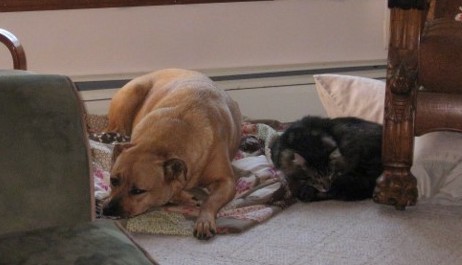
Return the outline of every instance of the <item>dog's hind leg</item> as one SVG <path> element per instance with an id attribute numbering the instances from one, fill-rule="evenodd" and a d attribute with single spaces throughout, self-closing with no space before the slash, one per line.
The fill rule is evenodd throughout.
<path id="1" fill-rule="evenodd" d="M 108 125 L 105 131 L 112 132 L 116 132 L 120 133 L 124 135 L 130 136 L 132 131 L 133 122 L 147 95 L 151 89 L 151 85 L 130 82 L 116 92 L 111 101 L 108 114 Z"/>

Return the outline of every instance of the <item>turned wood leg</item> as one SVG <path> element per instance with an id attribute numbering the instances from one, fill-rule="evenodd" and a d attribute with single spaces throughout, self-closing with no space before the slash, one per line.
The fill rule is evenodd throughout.
<path id="1" fill-rule="evenodd" d="M 399 85 L 393 82 L 401 82 L 392 78 L 387 87 L 387 91 L 385 103 L 385 114 L 383 130 L 382 161 L 383 161 L 384 171 L 378 179 L 374 193 L 373 200 L 378 203 L 386 204 L 395 206 L 397 209 L 404 210 L 406 206 L 415 205 L 418 195 L 416 179 L 410 171 L 412 165 L 414 140 L 414 118 L 413 95 L 412 91 L 407 91 L 410 93 L 398 93 L 390 86 Z M 406 84 L 399 84 L 400 87 Z M 408 79 L 400 79 L 408 81 Z"/>
<path id="2" fill-rule="evenodd" d="M 391 30 L 388 57 L 387 75 L 383 132 L 382 157 L 384 172 L 378 179 L 373 196 L 374 202 L 396 206 L 397 209 L 404 210 L 406 206 L 415 205 L 418 195 L 416 178 L 410 173 L 413 157 L 415 105 L 415 93 L 417 89 L 418 42 L 425 15 L 424 11 L 415 9 L 405 10 L 394 7 L 391 11 Z"/>
<path id="3" fill-rule="evenodd" d="M 389 78 L 387 82 L 387 90 L 385 100 L 385 113 L 383 131 L 382 158 L 384 169 L 383 174 L 378 178 L 373 197 L 374 202 L 396 206 L 397 209 L 404 210 L 406 206 L 415 205 L 418 196 L 416 179 L 410 171 L 412 165 L 414 141 L 414 109 L 413 102 L 414 94 L 412 90 L 405 89 L 406 86 L 412 85 L 415 79 L 412 75 L 412 70 L 405 65 L 401 64 L 397 70 L 394 66 L 390 71 L 394 75 Z"/>

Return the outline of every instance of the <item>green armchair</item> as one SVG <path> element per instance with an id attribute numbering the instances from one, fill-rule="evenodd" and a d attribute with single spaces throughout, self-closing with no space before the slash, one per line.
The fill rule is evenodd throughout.
<path id="1" fill-rule="evenodd" d="M 139 247 L 115 220 L 95 220 L 93 183 L 89 150 L 85 123 L 83 119 L 85 110 L 73 83 L 67 76 L 37 74 L 20 70 L 0 70 L 0 226 L 0 264 L 131 264 L 156 264 L 154 260 Z M 24 52 L 12 55 L 20 61 L 19 68 L 25 68 Z M 11 39 L 11 35 L 7 38 L 0 36 L 0 40 Z M 9 49 L 14 53 L 18 50 Z"/>

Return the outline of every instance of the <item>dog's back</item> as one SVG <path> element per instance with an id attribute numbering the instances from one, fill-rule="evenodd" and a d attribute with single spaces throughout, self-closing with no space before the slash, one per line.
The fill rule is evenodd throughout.
<path id="1" fill-rule="evenodd" d="M 195 135 L 202 135 L 191 140 L 197 144 L 202 140 L 204 141 L 203 146 L 208 143 L 214 145 L 216 141 L 227 141 L 229 149 L 230 156 L 234 155 L 237 151 L 240 140 L 240 131 L 241 115 L 237 103 L 232 100 L 224 90 L 216 87 L 212 81 L 206 76 L 200 73 L 193 71 L 178 69 L 165 69 L 167 70 L 158 71 L 143 77 L 134 84 L 137 87 L 148 86 L 152 87 L 145 97 L 145 100 L 135 116 L 132 124 L 132 128 L 140 127 L 135 131 L 133 131 L 132 139 L 135 141 L 141 134 L 152 133 L 146 131 L 157 127 L 146 121 L 155 122 L 163 120 L 166 115 L 170 119 L 177 119 L 190 124 L 188 134 Z M 231 131 L 237 132 L 232 134 L 225 133 Z M 198 130 L 196 133 L 192 130 Z"/>
<path id="2" fill-rule="evenodd" d="M 161 116 L 167 113 L 183 120 L 188 120 L 203 129 L 208 128 L 225 132 L 231 130 L 240 132 L 240 126 L 234 126 L 241 123 L 241 115 L 237 103 L 228 96 L 225 91 L 216 87 L 208 77 L 199 72 L 181 69 L 166 69 L 144 75 L 134 79 L 121 88 L 113 97 L 109 111 L 109 124 L 106 131 L 115 131 L 137 138 L 136 134 L 132 135 L 134 129 L 147 115 L 156 115 Z M 236 153 L 240 139 L 228 139 L 231 153 Z M 144 130 L 138 130 L 140 134 Z M 226 138 L 227 134 L 221 135 Z"/>

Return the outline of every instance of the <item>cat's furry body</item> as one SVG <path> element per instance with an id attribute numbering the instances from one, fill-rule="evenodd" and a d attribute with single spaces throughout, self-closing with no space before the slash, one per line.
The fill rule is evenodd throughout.
<path id="1" fill-rule="evenodd" d="M 313 201 L 330 199 L 343 200 L 360 200 L 372 197 L 376 181 L 383 169 L 381 159 L 382 125 L 352 117 L 336 118 L 332 119 L 308 116 L 293 123 L 271 146 L 272 159 L 275 166 L 281 170 L 286 176 L 293 194 L 302 201 Z"/>

